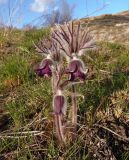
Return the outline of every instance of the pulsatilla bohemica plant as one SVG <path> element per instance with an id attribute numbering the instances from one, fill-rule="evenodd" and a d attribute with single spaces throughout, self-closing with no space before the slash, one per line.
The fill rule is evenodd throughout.
<path id="1" fill-rule="evenodd" d="M 72 103 L 70 108 L 71 116 L 71 121 L 74 127 L 74 131 L 76 131 L 77 119 L 77 103 L 76 99 L 78 95 L 76 92 L 75 87 L 76 83 L 80 83 L 80 82 L 85 80 L 86 78 L 87 70 L 83 62 L 80 58 L 82 54 L 86 53 L 86 51 L 95 47 L 95 43 L 93 41 L 91 36 L 90 36 L 88 31 L 82 31 L 80 23 L 76 24 L 75 26 L 73 22 L 71 22 L 61 26 L 62 25 L 58 25 L 53 29 L 52 29 L 50 37 L 48 39 L 44 39 L 37 44 L 35 49 L 45 57 L 40 64 L 38 69 L 36 71 L 37 75 L 41 77 L 47 77 L 51 78 L 51 82 L 53 94 L 53 111 L 54 115 L 55 123 L 56 134 L 59 140 L 65 142 L 66 137 L 65 134 L 65 128 L 66 124 L 65 124 L 67 119 L 66 110 L 68 105 L 67 100 L 68 93 L 70 93 L 71 99 L 71 103 Z"/>

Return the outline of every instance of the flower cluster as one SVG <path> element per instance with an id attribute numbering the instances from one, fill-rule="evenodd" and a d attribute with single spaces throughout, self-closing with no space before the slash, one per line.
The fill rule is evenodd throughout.
<path id="1" fill-rule="evenodd" d="M 56 120 L 60 121 L 56 123 L 57 127 L 59 131 L 60 137 L 63 137 L 61 131 L 62 126 L 58 126 L 59 124 L 61 125 L 61 120 L 59 116 L 65 115 L 66 103 L 66 99 L 64 93 L 64 89 L 69 83 L 73 84 L 76 81 L 83 81 L 86 79 L 87 71 L 83 62 L 80 56 L 85 53 L 86 50 L 95 48 L 95 44 L 93 41 L 91 36 L 90 36 L 88 31 L 86 31 L 82 30 L 81 25 L 80 23 L 76 25 L 74 25 L 73 21 L 71 22 L 66 24 L 62 26 L 58 25 L 52 29 L 52 33 L 48 39 L 44 39 L 40 41 L 38 45 L 34 45 L 36 46 L 36 50 L 46 58 L 42 60 L 42 61 L 39 66 L 36 70 L 37 75 L 41 77 L 52 77 L 53 100 L 53 111 L 56 117 Z M 63 65 L 64 63 L 64 58 L 65 58 L 67 62 L 67 66 Z M 68 75 L 68 79 L 67 80 L 66 75 Z M 65 75 L 65 80 L 64 78 Z"/>

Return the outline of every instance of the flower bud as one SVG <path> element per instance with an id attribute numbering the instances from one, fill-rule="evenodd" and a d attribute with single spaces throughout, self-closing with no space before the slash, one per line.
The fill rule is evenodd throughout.
<path id="1" fill-rule="evenodd" d="M 65 96 L 59 93 L 55 95 L 53 101 L 53 109 L 55 114 L 57 115 L 61 114 L 59 115 L 64 114 L 65 110 L 66 102 Z"/>

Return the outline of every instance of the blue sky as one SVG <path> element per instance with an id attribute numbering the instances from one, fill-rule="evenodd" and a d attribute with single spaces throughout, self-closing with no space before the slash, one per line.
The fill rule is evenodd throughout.
<path id="1" fill-rule="evenodd" d="M 74 14 L 73 13 L 73 18 L 79 18 L 86 17 L 87 15 L 91 16 L 102 15 L 100 14 L 111 13 L 115 13 L 129 9 L 129 0 L 67 0 L 70 5 L 75 5 Z M 42 15 L 43 12 L 47 12 L 47 11 L 51 6 L 51 8 L 56 5 L 52 5 L 56 0 L 10 0 L 10 3 L 11 7 L 13 8 L 15 6 L 20 6 L 20 8 L 17 8 L 15 12 L 13 14 L 13 24 L 18 27 L 22 27 L 22 26 L 31 22 L 35 22 L 33 20 Z M 9 0 L 0 0 L 0 21 L 4 21 L 6 24 L 9 22 L 8 11 L 9 13 L 8 6 L 8 2 Z M 106 5 L 103 9 L 103 4 L 107 4 Z M 21 5 L 19 5 L 19 4 L 21 1 Z M 18 4 L 15 3 L 16 2 L 18 2 Z M 94 15 L 93 13 L 94 11 Z"/>

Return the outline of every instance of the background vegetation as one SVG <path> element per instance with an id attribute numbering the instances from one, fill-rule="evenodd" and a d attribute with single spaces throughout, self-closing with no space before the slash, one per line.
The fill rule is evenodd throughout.
<path id="1" fill-rule="evenodd" d="M 87 67 L 90 69 L 87 78 L 84 84 L 78 85 L 78 91 L 84 95 L 84 99 L 78 98 L 79 103 L 78 112 L 78 134 L 75 142 L 68 143 L 66 147 L 59 144 L 55 137 L 53 127 L 53 120 L 51 102 L 51 96 L 50 79 L 39 78 L 34 74 L 34 69 L 42 57 L 35 53 L 33 42 L 37 43 L 39 39 L 47 37 L 50 33 L 49 29 L 41 29 L 37 30 L 33 29 L 27 31 L 23 31 L 15 29 L 10 32 L 4 32 L 1 28 L 0 33 L 0 159 L 9 159 L 25 160 L 29 159 L 33 160 L 44 159 L 74 160 L 76 159 L 81 160 L 96 159 L 98 157 L 106 159 L 106 151 L 110 151 L 110 156 L 117 159 L 124 160 L 129 159 L 129 113 L 129 47 L 118 43 L 102 42 L 98 42 L 98 50 L 87 52 L 87 56 L 83 58 Z M 118 134 L 125 138 L 123 139 L 116 135 Z M 115 134 L 111 134 L 110 128 Z M 102 147 L 104 153 L 100 152 Z M 94 136 L 97 137 L 95 140 Z"/>

